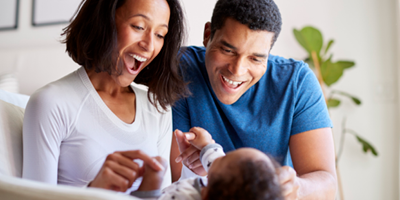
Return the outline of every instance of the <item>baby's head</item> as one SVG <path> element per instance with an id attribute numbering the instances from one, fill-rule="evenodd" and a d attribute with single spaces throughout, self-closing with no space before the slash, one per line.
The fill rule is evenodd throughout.
<path id="1" fill-rule="evenodd" d="M 232 199 L 243 199 L 266 200 L 279 200 L 283 199 L 279 182 L 274 169 L 279 166 L 275 161 L 262 152 L 252 148 L 241 148 L 231 152 L 226 155 L 215 160 L 212 164 L 208 172 L 208 184 L 202 193 L 203 199 L 213 200 Z"/>

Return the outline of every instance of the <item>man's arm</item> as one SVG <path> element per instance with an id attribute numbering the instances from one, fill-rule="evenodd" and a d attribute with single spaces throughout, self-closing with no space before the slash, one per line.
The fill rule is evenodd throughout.
<path id="1" fill-rule="evenodd" d="M 182 163 L 180 162 L 175 162 L 175 160 L 180 154 L 180 153 L 177 141 L 174 133 L 173 135 L 171 148 L 170 157 L 170 162 L 172 178 L 172 182 L 174 182 L 178 181 L 181 175 L 182 165 Z"/>
<path id="2" fill-rule="evenodd" d="M 296 172 L 294 174 L 290 167 L 282 167 L 280 175 L 280 180 L 284 182 L 283 189 L 287 199 L 300 199 L 335 199 L 337 181 L 336 179 L 335 156 L 332 132 L 331 128 L 322 128 L 319 129 L 308 131 L 291 136 L 289 146 L 294 168 Z"/>

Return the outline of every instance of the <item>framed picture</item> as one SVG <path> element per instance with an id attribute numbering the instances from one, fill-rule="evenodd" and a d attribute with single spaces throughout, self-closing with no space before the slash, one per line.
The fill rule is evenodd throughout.
<path id="1" fill-rule="evenodd" d="M 0 20 L 0 30 L 8 30 L 17 29 L 18 25 L 19 0 L 10 0 L 4 1 L 0 1 L 0 11 L 1 15 Z"/>
<path id="2" fill-rule="evenodd" d="M 77 10 L 79 9 L 79 6 L 82 0 L 33 0 L 32 9 L 32 26 L 44 26 L 49 25 L 69 23 Z"/>

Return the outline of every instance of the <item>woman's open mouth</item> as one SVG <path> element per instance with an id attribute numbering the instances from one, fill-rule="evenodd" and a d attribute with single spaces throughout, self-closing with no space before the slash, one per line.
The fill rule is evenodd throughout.
<path id="1" fill-rule="evenodd" d="M 134 74 L 138 74 L 140 71 L 143 65 L 143 63 L 147 61 L 149 59 L 144 57 L 143 57 L 136 54 L 128 53 L 129 54 L 124 54 L 126 55 L 124 61 L 125 59 L 125 65 L 129 73 Z"/>

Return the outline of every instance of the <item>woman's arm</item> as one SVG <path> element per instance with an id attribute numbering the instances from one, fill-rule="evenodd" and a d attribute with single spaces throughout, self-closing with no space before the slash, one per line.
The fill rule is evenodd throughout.
<path id="1" fill-rule="evenodd" d="M 60 147 L 63 136 L 66 132 L 65 124 L 62 118 L 62 114 L 56 105 L 55 100 L 50 98 L 48 94 L 44 92 L 31 96 L 25 111 L 23 127 L 23 170 L 22 177 L 28 179 L 44 182 L 56 185 L 57 183 L 58 167 L 58 163 L 60 152 Z"/>

